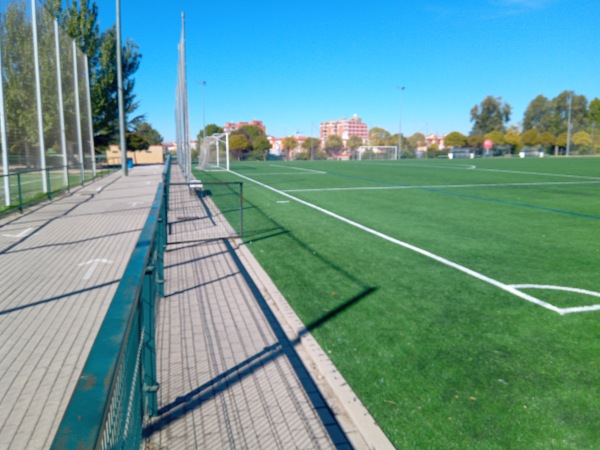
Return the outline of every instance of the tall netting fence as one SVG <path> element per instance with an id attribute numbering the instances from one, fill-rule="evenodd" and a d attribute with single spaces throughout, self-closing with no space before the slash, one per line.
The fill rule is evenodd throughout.
<path id="1" fill-rule="evenodd" d="M 95 175 L 93 133 L 91 122 L 87 58 L 38 0 L 0 0 L 0 134 L 1 156 L 0 210 L 32 197 L 39 196 L 65 188 Z"/>
<path id="2" fill-rule="evenodd" d="M 187 87 L 186 62 L 185 25 L 184 15 L 182 13 L 182 25 L 180 41 L 178 47 L 178 73 L 176 93 L 176 103 L 175 110 L 176 130 L 177 160 L 186 181 L 191 180 L 192 158 L 190 142 L 189 117 Z"/>

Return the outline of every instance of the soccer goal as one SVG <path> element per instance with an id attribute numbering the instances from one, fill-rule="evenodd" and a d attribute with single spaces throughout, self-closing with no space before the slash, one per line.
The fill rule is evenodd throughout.
<path id="1" fill-rule="evenodd" d="M 463 148 L 454 148 L 449 151 L 448 156 L 449 159 L 474 159 L 475 156 L 474 149 L 467 147 Z"/>
<path id="2" fill-rule="evenodd" d="M 396 146 L 360 146 L 357 151 L 357 160 L 394 160 L 398 159 L 398 151 Z"/>
<path id="3" fill-rule="evenodd" d="M 527 147 L 523 147 L 519 153 L 519 157 L 521 158 L 538 157 L 542 157 L 544 156 L 544 152 L 542 148 L 540 147 L 531 147 L 525 146 Z"/>
<path id="4" fill-rule="evenodd" d="M 202 171 L 219 170 L 230 170 L 229 133 L 216 133 L 203 139 L 200 145 L 198 165 L 197 168 Z"/>

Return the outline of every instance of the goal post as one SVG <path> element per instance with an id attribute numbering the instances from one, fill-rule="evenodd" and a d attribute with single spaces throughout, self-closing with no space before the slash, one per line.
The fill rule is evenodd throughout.
<path id="1" fill-rule="evenodd" d="M 398 146 L 360 146 L 357 150 L 357 160 L 398 160 Z"/>
<path id="2" fill-rule="evenodd" d="M 198 156 L 198 164 L 197 169 L 204 171 L 217 170 L 223 170 L 230 171 L 230 165 L 229 133 L 216 133 L 201 140 Z"/>

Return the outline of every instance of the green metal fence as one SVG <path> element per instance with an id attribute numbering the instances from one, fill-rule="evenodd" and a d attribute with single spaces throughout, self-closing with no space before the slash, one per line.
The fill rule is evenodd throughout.
<path id="1" fill-rule="evenodd" d="M 36 202 L 48 199 L 49 200 L 61 193 L 93 181 L 117 170 L 116 168 L 101 168 L 97 164 L 95 172 L 81 164 L 66 166 L 55 166 L 42 169 L 21 170 L 7 175 L 0 175 L 0 215 L 17 210 L 23 212 L 24 208 Z M 43 186 L 47 187 L 45 193 Z"/>
<path id="2" fill-rule="evenodd" d="M 139 449 L 142 439 L 142 430 L 145 420 L 157 413 L 157 391 L 155 338 L 155 303 L 158 297 L 163 296 L 163 254 L 166 246 L 167 198 L 166 188 L 170 175 L 170 161 L 168 157 L 163 174 L 163 181 L 159 187 L 147 220 L 91 351 L 52 445 L 52 449 Z"/>

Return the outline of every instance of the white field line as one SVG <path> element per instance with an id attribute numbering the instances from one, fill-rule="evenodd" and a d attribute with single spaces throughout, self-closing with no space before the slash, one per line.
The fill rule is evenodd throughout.
<path id="1" fill-rule="evenodd" d="M 581 179 L 596 180 L 600 181 L 600 177 L 563 174 L 535 172 L 500 169 L 490 169 L 478 167 L 475 165 L 467 165 L 463 164 L 459 165 L 436 165 L 414 164 L 401 166 L 399 165 L 393 167 L 403 167 L 408 168 L 413 167 L 436 168 L 443 169 L 466 170 L 473 170 L 490 172 L 511 173 L 515 174 L 536 175 L 554 177 L 561 177 Z M 375 163 L 364 163 L 367 164 L 377 164 Z"/>
<path id="2" fill-rule="evenodd" d="M 600 184 L 600 180 L 598 181 L 550 182 L 534 182 L 512 183 L 469 184 L 447 185 L 428 185 L 390 186 L 360 187 L 334 188 L 297 189 L 284 190 L 283 192 L 310 192 L 333 191 L 349 191 L 372 190 L 383 190 L 406 189 L 431 189 L 462 188 L 485 187 L 504 187 L 527 186 L 563 185 L 577 185 Z"/>
<path id="3" fill-rule="evenodd" d="M 326 174 L 326 172 L 318 172 L 314 171 L 316 172 L 303 173 L 293 172 L 266 172 L 252 173 L 253 176 L 260 176 L 279 175 L 294 176 L 303 175 L 301 176 L 310 175 L 319 175 Z"/>
<path id="4" fill-rule="evenodd" d="M 521 174 L 534 175 L 548 176 L 553 177 L 560 177 L 581 179 L 596 180 L 600 181 L 600 177 L 586 176 L 573 175 L 565 174 L 543 173 L 537 172 L 517 171 L 498 169 L 493 169 L 477 168 L 478 171 L 496 172 L 507 173 Z"/>
<path id="5" fill-rule="evenodd" d="M 319 174 L 326 174 L 327 172 L 310 169 L 294 167 L 289 166 L 285 166 L 286 169 L 291 169 L 295 170 L 302 171 Z M 281 166 L 273 164 L 270 164 L 271 167 L 283 168 Z"/>
<path id="6" fill-rule="evenodd" d="M 499 288 L 520 298 L 549 310 L 553 311 L 561 315 L 565 314 L 564 310 L 528 294 L 522 292 L 512 286 L 508 285 L 461 265 L 428 251 L 399 240 L 372 229 L 325 209 L 305 201 L 248 177 L 232 171 L 232 173 L 240 177 L 292 200 L 316 210 L 366 232 L 400 246 L 432 259 Z"/>
<path id="7" fill-rule="evenodd" d="M 563 291 L 568 292 L 572 292 L 580 294 L 587 295 L 594 297 L 600 298 L 600 292 L 593 291 L 577 288 L 549 285 L 520 284 L 516 285 L 511 286 L 517 289 L 542 289 Z M 565 314 L 583 312 L 587 312 L 600 310 L 600 304 L 595 304 L 593 305 L 576 307 L 566 308 L 561 309 L 561 314 Z"/>

